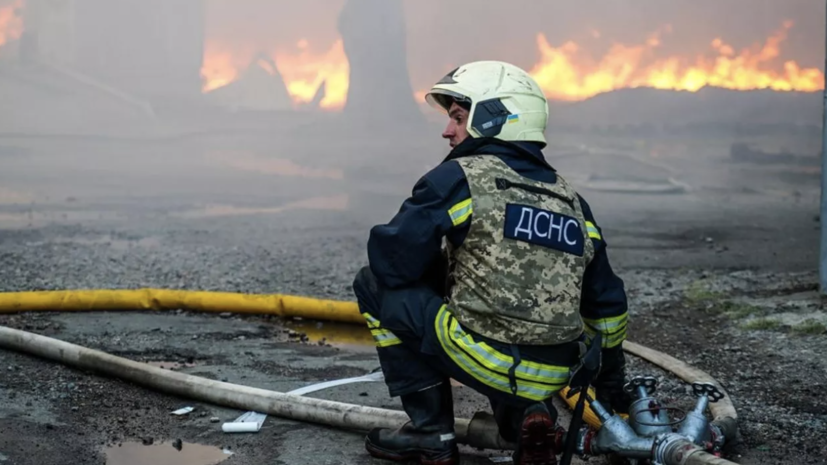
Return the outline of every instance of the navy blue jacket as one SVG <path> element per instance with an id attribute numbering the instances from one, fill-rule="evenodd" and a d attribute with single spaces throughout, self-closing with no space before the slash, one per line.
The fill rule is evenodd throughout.
<path id="1" fill-rule="evenodd" d="M 405 287 L 425 280 L 427 271 L 441 259 L 442 238 L 446 237 L 455 246 L 461 245 L 469 230 L 471 221 L 467 221 L 455 228 L 448 211 L 454 206 L 472 196 L 462 168 L 454 159 L 475 154 L 496 155 L 520 175 L 533 180 L 548 183 L 555 183 L 557 179 L 556 171 L 546 161 L 539 146 L 533 143 L 510 143 L 491 138 L 475 139 L 469 138 L 453 149 L 443 162 L 422 177 L 414 187 L 412 193 L 389 223 L 372 227 L 368 244 L 369 267 L 381 285 L 388 288 Z M 595 253 L 584 274 L 580 312 L 586 324 L 587 335 L 600 331 L 603 335 L 604 347 L 616 347 L 626 338 L 627 300 L 623 282 L 613 271 L 608 259 L 606 243 L 588 204 L 578 195 L 586 220 L 594 224 L 599 234 L 592 235 Z"/>

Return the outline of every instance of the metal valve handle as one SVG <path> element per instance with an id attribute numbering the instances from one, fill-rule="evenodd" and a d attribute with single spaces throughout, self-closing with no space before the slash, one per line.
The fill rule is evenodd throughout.
<path id="1" fill-rule="evenodd" d="M 725 397 L 724 395 L 714 384 L 706 382 L 693 382 L 692 385 L 693 393 L 696 397 L 700 397 L 707 396 L 710 402 L 714 403 L 719 401 Z"/>
<path id="2" fill-rule="evenodd" d="M 635 392 L 638 388 L 643 387 L 648 395 L 652 395 L 656 390 L 658 383 L 657 378 L 650 376 L 641 376 L 631 379 L 624 387 L 624 391 L 631 394 L 631 393 Z"/>

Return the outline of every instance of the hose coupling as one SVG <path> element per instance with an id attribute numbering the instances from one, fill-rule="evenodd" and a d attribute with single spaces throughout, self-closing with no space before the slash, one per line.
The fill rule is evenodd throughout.
<path id="1" fill-rule="evenodd" d="M 699 447 L 680 434 L 672 433 L 657 436 L 655 440 L 653 448 L 653 458 L 652 465 L 664 465 L 678 463 L 684 463 L 684 459 L 694 451 L 699 450 Z"/>

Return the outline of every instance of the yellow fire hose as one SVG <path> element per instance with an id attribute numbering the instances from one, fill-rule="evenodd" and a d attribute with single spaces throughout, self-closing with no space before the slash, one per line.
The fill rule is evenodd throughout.
<path id="1" fill-rule="evenodd" d="M 300 317 L 304 319 L 345 322 L 365 325 L 355 302 L 338 301 L 277 294 L 245 294 L 221 292 L 170 290 L 145 288 L 134 290 L 77 290 L 18 292 L 0 293 L 0 313 L 12 313 L 37 311 L 64 312 L 70 311 L 169 310 L 181 309 L 200 312 L 206 312 L 274 315 L 281 317 Z M 724 393 L 723 387 L 704 372 L 690 367 L 671 357 L 627 341 L 624 349 L 676 374 L 689 382 L 700 380 L 715 382 Z M 709 405 L 714 417 L 731 419 L 734 423 L 737 415 L 727 395 L 723 401 Z M 584 420 L 593 427 L 600 428 L 601 422 L 589 407 L 584 412 Z M 577 397 L 566 399 L 567 387 L 558 394 L 573 409 Z M 594 397 L 594 391 L 590 389 L 590 395 Z"/>
<path id="2" fill-rule="evenodd" d="M 7 313 L 41 311 L 54 311 L 58 312 L 77 311 L 154 310 L 173 310 L 182 309 L 201 312 L 226 312 L 246 314 L 265 314 L 279 316 L 363 324 L 365 323 L 355 303 L 277 294 L 246 294 L 222 292 L 194 291 L 155 289 L 144 288 L 133 290 L 80 290 L 17 292 L 0 293 L 0 313 Z"/>

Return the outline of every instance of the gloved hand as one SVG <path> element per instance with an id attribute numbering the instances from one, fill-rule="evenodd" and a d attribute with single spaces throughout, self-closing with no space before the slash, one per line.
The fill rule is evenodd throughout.
<path id="1" fill-rule="evenodd" d="M 596 391 L 596 398 L 604 407 L 617 413 L 628 413 L 629 407 L 632 401 L 632 397 L 624 391 L 623 387 L 626 382 L 625 356 L 621 346 L 617 346 L 609 349 L 603 349 L 601 356 L 602 360 L 601 365 L 601 370 L 593 384 Z"/>

